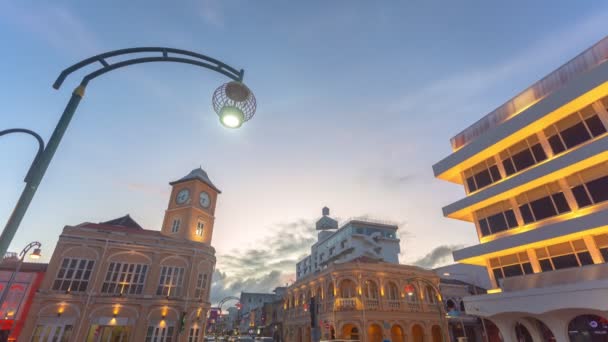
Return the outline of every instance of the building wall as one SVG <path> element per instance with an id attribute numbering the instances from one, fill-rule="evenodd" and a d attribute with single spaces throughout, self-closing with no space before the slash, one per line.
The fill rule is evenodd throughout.
<path id="1" fill-rule="evenodd" d="M 505 341 L 554 339 L 558 341 L 574 340 L 595 334 L 602 340 L 608 333 L 608 303 L 603 295 L 608 289 L 608 135 L 608 37 L 604 39 L 529 89 L 517 96 L 517 102 L 508 108 L 520 108 L 492 123 L 493 115 L 465 131 L 473 134 L 450 155 L 433 166 L 436 177 L 464 185 L 467 197 L 443 208 L 444 215 L 451 218 L 472 222 L 481 243 L 454 252 L 454 261 L 486 267 L 492 287 L 487 294 L 465 298 L 466 312 L 492 319 L 500 330 Z M 599 326 L 602 330 L 589 331 L 589 325 Z"/>
<path id="2" fill-rule="evenodd" d="M 398 256 L 400 252 L 400 241 L 397 237 L 397 225 L 382 224 L 360 220 L 354 220 L 348 222 L 336 231 L 322 231 L 319 235 L 319 239 L 311 248 L 311 254 L 302 259 L 296 266 L 296 275 L 297 279 L 304 277 L 321 270 L 329 264 L 333 262 L 346 262 L 362 257 L 370 258 L 392 263 L 399 263 Z"/>
<path id="3" fill-rule="evenodd" d="M 209 307 L 209 287 L 215 261 L 214 252 L 211 247 L 192 242 L 187 243 L 157 236 L 153 238 L 113 234 L 97 231 L 88 231 L 82 228 L 67 227 L 61 235 L 49 265 L 47 274 L 33 303 L 30 316 L 23 330 L 27 340 L 33 334 L 37 325 L 72 325 L 72 341 L 85 341 L 93 325 L 130 326 L 130 336 L 136 340 L 144 340 L 148 326 L 173 326 L 176 332 L 181 323 L 182 315 L 186 316 L 186 328 L 195 327 L 203 328 L 206 311 Z M 148 269 L 142 294 L 103 294 L 102 289 L 109 267 L 114 262 L 142 264 L 147 265 Z M 76 258 L 93 260 L 94 264 L 86 291 L 69 291 L 53 290 L 53 284 L 57 278 L 61 264 L 65 258 Z M 183 288 L 179 296 L 156 295 L 162 266 L 184 267 Z M 201 297 L 195 298 L 195 290 L 197 286 L 197 277 L 200 272 L 207 274 L 208 280 Z"/>
<path id="4" fill-rule="evenodd" d="M 34 296 L 40 285 L 45 274 L 46 264 L 39 264 L 25 263 L 21 268 L 20 272 L 14 276 L 12 284 L 0 309 L 0 326 L 2 330 L 2 336 L 8 336 L 10 340 L 18 340 L 30 309 Z M 16 262 L 4 260 L 0 266 L 0 291 L 6 291 L 9 280 L 16 273 L 12 270 L 7 270 L 18 267 Z M 7 334 L 10 329 L 10 336 Z"/>

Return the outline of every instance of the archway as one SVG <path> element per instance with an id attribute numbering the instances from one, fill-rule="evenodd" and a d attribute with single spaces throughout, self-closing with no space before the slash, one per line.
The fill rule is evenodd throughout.
<path id="1" fill-rule="evenodd" d="M 605 342 L 608 335 L 608 319 L 592 314 L 588 314 L 584 315 L 580 315 L 571 320 L 568 325 L 568 333 L 571 342 Z"/>
<path id="2" fill-rule="evenodd" d="M 357 326 L 353 324 L 345 324 L 342 328 L 342 339 L 351 340 L 359 340 L 359 331 Z"/>
<path id="3" fill-rule="evenodd" d="M 333 282 L 329 282 L 328 288 L 327 291 L 327 298 L 329 299 L 333 299 L 334 295 L 334 287 Z"/>
<path id="4" fill-rule="evenodd" d="M 404 291 L 407 295 L 407 298 L 408 302 L 413 303 L 417 303 L 419 298 L 419 295 L 417 287 L 413 284 L 409 284 L 405 286 Z"/>
<path id="5" fill-rule="evenodd" d="M 530 332 L 528 330 L 524 325 L 518 322 L 516 322 L 515 326 L 515 330 L 517 341 L 522 342 L 534 342 Z"/>
<path id="6" fill-rule="evenodd" d="M 549 342 L 556 341 L 556 338 L 555 338 L 553 333 L 548 326 L 547 326 L 541 321 L 540 320 L 533 317 L 527 317 L 528 322 L 533 326 L 533 328 L 537 330 L 541 337 L 543 341 L 547 341 Z"/>
<path id="7" fill-rule="evenodd" d="M 397 285 L 393 282 L 388 282 L 387 287 L 387 299 L 390 300 L 399 300 L 399 291 Z"/>
<path id="8" fill-rule="evenodd" d="M 412 341 L 415 342 L 424 342 L 424 333 L 423 328 L 418 324 L 416 324 L 412 326 Z"/>
<path id="9" fill-rule="evenodd" d="M 404 333 L 402 327 L 398 325 L 393 325 L 391 328 L 391 341 L 394 342 L 405 342 Z"/>
<path id="10" fill-rule="evenodd" d="M 373 280 L 365 280 L 363 290 L 363 294 L 365 298 L 372 299 L 377 299 L 378 297 L 378 288 L 376 284 Z"/>
<path id="11" fill-rule="evenodd" d="M 371 324 L 368 328 L 368 334 L 367 332 L 368 338 L 368 342 L 381 342 L 383 341 L 383 337 L 382 328 L 377 324 Z"/>
<path id="12" fill-rule="evenodd" d="M 432 341 L 435 342 L 441 342 L 443 341 L 443 337 L 441 327 L 437 325 L 434 325 L 431 330 L 432 337 Z"/>

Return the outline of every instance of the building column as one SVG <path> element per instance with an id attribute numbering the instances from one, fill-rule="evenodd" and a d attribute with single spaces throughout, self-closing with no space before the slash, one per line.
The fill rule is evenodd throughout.
<path id="1" fill-rule="evenodd" d="M 506 170 L 505 170 L 501 160 L 499 154 L 497 154 L 493 156 L 497 167 L 501 176 L 501 179 L 503 179 L 507 177 Z"/>
<path id="2" fill-rule="evenodd" d="M 518 342 L 516 337 L 515 330 L 515 321 L 511 319 L 503 318 L 491 319 L 495 324 L 499 330 L 504 342 Z"/>
<path id="3" fill-rule="evenodd" d="M 543 130 L 541 130 L 536 133 L 536 134 L 541 145 L 547 157 L 547 159 L 551 159 L 554 156 L 553 151 Z"/>
<path id="4" fill-rule="evenodd" d="M 534 249 L 527 249 L 526 251 L 534 273 L 541 273 L 542 271 L 538 258 Z"/>
<path id="5" fill-rule="evenodd" d="M 560 178 L 558 182 L 560 188 L 564 194 L 567 201 L 572 211 L 575 211 L 579 209 L 578 203 L 577 203 L 572 191 L 570 187 L 564 178 Z"/>
<path id="6" fill-rule="evenodd" d="M 584 242 L 591 256 L 594 263 L 595 264 L 600 264 L 604 262 L 603 258 L 595 242 L 595 240 L 592 235 L 587 235 L 583 237 Z"/>
<path id="7" fill-rule="evenodd" d="M 509 202 L 515 215 L 518 227 L 521 227 L 525 225 L 525 223 L 522 216 L 515 198 L 509 198 Z"/>
<path id="8" fill-rule="evenodd" d="M 542 334 L 542 332 L 531 322 L 527 319 L 526 318 L 522 318 L 516 321 L 516 323 L 518 323 L 522 325 L 527 329 L 531 336 L 533 341 L 543 341 Z"/>
<path id="9" fill-rule="evenodd" d="M 490 280 L 490 284 L 491 284 L 493 289 L 495 289 L 499 287 L 497 281 L 494 276 L 494 274 L 492 271 L 491 265 L 490 264 L 489 259 L 486 259 L 486 266 L 488 274 Z"/>
<path id="10" fill-rule="evenodd" d="M 595 110 L 598 115 L 599 118 L 605 127 L 608 128 L 608 111 L 603 105 L 600 101 L 597 101 L 592 104 L 592 108 Z"/>
<path id="11" fill-rule="evenodd" d="M 546 324 L 553 334 L 556 342 L 570 342 L 569 335 L 568 337 L 567 330 L 568 323 L 560 318 L 555 316 L 551 314 L 549 314 L 542 318 L 542 322 Z"/>
<path id="12" fill-rule="evenodd" d="M 146 340 L 145 339 L 147 332 L 148 324 L 148 320 L 147 318 L 149 314 L 150 308 L 148 305 L 142 305 L 141 310 L 131 332 L 131 339 L 134 341 Z"/>

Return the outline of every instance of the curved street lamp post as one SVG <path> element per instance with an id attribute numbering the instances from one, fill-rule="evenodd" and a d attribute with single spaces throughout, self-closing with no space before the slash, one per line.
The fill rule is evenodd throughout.
<path id="1" fill-rule="evenodd" d="M 172 62 L 188 64 L 212 70 L 229 77 L 232 81 L 222 85 L 214 92 L 212 100 L 214 109 L 223 125 L 229 128 L 237 128 L 254 116 L 256 108 L 256 101 L 254 95 L 243 83 L 244 70 L 238 70 L 216 59 L 190 51 L 163 47 L 142 47 L 112 51 L 94 56 L 75 64 L 64 70 L 53 84 L 54 89 L 59 89 L 66 78 L 72 73 L 80 69 L 97 63 L 102 64 L 100 68 L 84 76 L 79 86 L 75 88 L 67 105 L 46 146 L 40 136 L 33 131 L 19 128 L 0 131 L 0 136 L 12 133 L 28 133 L 37 139 L 39 146 L 39 150 L 24 180 L 26 184 L 19 199 L 0 236 L 0 257 L 5 254 L 25 214 L 71 120 L 85 92 L 86 87 L 91 80 L 113 70 L 132 65 L 153 62 Z M 115 57 L 143 53 L 158 53 L 162 54 L 135 58 L 113 62 L 108 60 Z"/>
<path id="2" fill-rule="evenodd" d="M 439 287 L 427 279 L 422 277 L 411 277 L 404 280 L 405 282 L 410 283 L 414 281 L 418 281 L 430 286 L 434 290 L 436 294 L 435 303 L 437 307 L 440 322 L 444 325 L 441 329 L 443 342 L 447 342 L 446 334 L 446 330 L 448 326 L 447 319 L 443 314 L 442 309 L 443 305 L 442 304 L 442 299 Z M 408 296 L 414 295 L 414 292 L 407 292 Z"/>

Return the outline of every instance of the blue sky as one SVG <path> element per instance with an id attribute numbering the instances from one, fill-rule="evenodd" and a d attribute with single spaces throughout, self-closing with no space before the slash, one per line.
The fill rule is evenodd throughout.
<path id="1" fill-rule="evenodd" d="M 110 73 L 92 82 L 10 249 L 17 250 L 33 239 L 41 240 L 48 257 L 64 224 L 108 220 L 128 213 L 148 229 L 159 229 L 170 189 L 167 183 L 202 165 L 222 191 L 213 242 L 218 252 L 218 267 L 228 283 L 249 274 L 250 286 L 289 280 L 301 248 L 286 256 L 266 248 L 294 236 L 309 242 L 311 224 L 326 204 L 337 217 L 367 216 L 395 221 L 402 225 L 402 262 L 415 262 L 439 247 L 476 244 L 473 225 L 442 218 L 441 207 L 465 195 L 461 187 L 433 179 L 431 165 L 450 153 L 449 138 L 606 35 L 608 5 L 600 2 L 551 1 L 463 2 L 263 1 L 131 2 L 55 2 L 0 1 L 0 39 L 3 43 L 0 67 L 2 78 L 0 128 L 31 127 L 47 139 L 81 74 L 71 77 L 58 92 L 50 86 L 62 69 L 88 56 L 114 49 L 138 46 L 169 46 L 201 52 L 246 70 L 245 81 L 257 96 L 259 107 L 255 118 L 237 131 L 224 130 L 211 110 L 210 95 L 227 78 L 202 69 L 167 63 L 135 66 Z M 0 140 L 0 217 L 3 225 L 22 189 L 22 179 L 34 153 L 34 143 L 28 137 L 14 136 Z M 266 261 L 243 268 L 237 262 L 263 250 Z"/>

